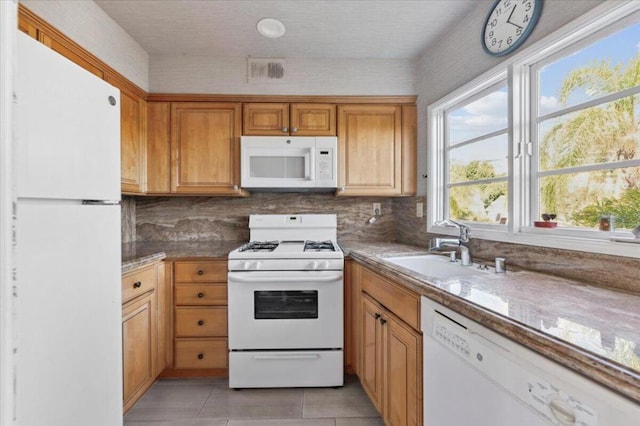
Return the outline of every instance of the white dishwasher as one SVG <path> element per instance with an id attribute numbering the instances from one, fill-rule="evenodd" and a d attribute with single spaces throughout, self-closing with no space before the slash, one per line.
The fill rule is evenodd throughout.
<path id="1" fill-rule="evenodd" d="M 449 309 L 422 296 L 422 309 L 424 396 L 424 425 L 447 426 L 538 426 L 542 425 L 619 426 L 638 426 L 640 421 L 640 406 L 625 398 L 512 341 Z"/>

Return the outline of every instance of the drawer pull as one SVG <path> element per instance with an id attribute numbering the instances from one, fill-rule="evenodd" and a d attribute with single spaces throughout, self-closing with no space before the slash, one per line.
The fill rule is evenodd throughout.
<path id="1" fill-rule="evenodd" d="M 381 314 L 377 313 L 376 312 L 375 317 L 376 321 L 378 319 L 381 317 Z"/>
<path id="2" fill-rule="evenodd" d="M 201 292 L 197 294 L 198 299 L 199 298 L 203 298 L 204 297 L 204 293 Z"/>
<path id="3" fill-rule="evenodd" d="M 385 325 L 387 322 L 387 320 L 383 318 L 380 318 L 380 323 L 381 325 Z"/>
<path id="4" fill-rule="evenodd" d="M 197 273 L 199 275 L 203 275 L 204 271 L 202 270 L 198 270 Z"/>
<path id="5" fill-rule="evenodd" d="M 133 288 L 136 289 L 141 287 L 142 285 L 143 284 L 139 281 L 133 283 Z"/>
<path id="6" fill-rule="evenodd" d="M 200 326 L 204 325 L 204 321 L 203 320 L 199 320 L 198 323 L 199 327 Z"/>
<path id="7" fill-rule="evenodd" d="M 197 356 L 198 359 L 201 360 L 204 358 L 204 354 L 203 353 L 199 353 Z"/>

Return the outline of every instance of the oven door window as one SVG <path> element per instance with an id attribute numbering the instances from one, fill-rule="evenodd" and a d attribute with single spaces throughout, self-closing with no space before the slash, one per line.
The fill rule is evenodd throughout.
<path id="1" fill-rule="evenodd" d="M 318 290 L 308 290 L 306 291 L 254 291 L 254 317 L 256 320 L 265 319 L 318 319 Z"/>

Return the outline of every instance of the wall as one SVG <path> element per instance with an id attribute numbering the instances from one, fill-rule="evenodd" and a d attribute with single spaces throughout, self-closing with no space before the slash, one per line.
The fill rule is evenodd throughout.
<path id="1" fill-rule="evenodd" d="M 416 84 L 416 62 L 411 60 L 377 59 L 315 59 L 287 58 L 286 67 L 286 81 L 282 83 L 260 84 L 248 84 L 247 79 L 247 57 L 230 57 L 220 58 L 200 56 L 153 56 L 150 60 L 150 88 L 153 93 L 198 93 L 243 94 L 316 95 L 415 95 L 417 91 Z"/>
<path id="2" fill-rule="evenodd" d="M 20 0 L 22 4 L 70 38 L 113 68 L 145 91 L 149 90 L 149 57 L 145 50 L 132 38 L 95 3 L 87 0 L 65 1 Z"/>
<path id="3" fill-rule="evenodd" d="M 135 221 L 137 241 L 162 241 L 249 240 L 248 219 L 250 214 L 282 214 L 301 213 L 325 214 L 336 213 L 338 218 L 338 238 L 356 237 L 360 239 L 393 241 L 395 237 L 395 219 L 392 199 L 367 197 L 336 197 L 332 194 L 297 194 L 252 193 L 250 198 L 194 197 L 136 197 Z M 372 202 L 381 202 L 382 216 L 373 224 L 368 224 L 368 219 L 372 216 Z"/>

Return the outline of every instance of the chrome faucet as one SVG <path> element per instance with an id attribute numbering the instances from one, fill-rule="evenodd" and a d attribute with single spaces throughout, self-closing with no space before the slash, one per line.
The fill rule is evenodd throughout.
<path id="1" fill-rule="evenodd" d="M 439 226 L 455 227 L 459 229 L 459 238 L 435 238 L 430 240 L 429 251 L 443 251 L 443 248 L 448 247 L 456 247 L 460 249 L 461 257 L 461 266 L 468 266 L 472 265 L 472 260 L 469 248 L 462 243 L 468 243 L 469 241 L 470 228 L 467 226 L 449 219 L 434 223 Z"/>

